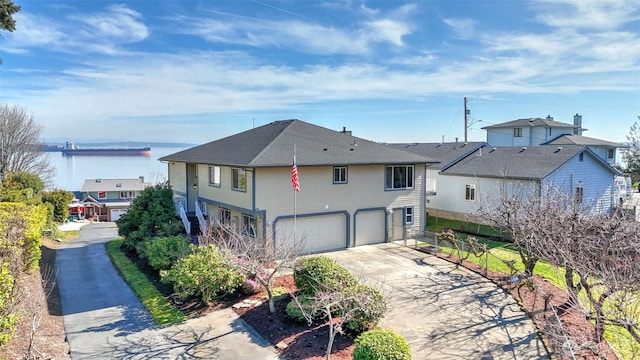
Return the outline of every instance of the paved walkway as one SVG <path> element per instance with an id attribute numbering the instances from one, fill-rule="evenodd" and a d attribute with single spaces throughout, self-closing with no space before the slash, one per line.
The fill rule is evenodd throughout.
<path id="1" fill-rule="evenodd" d="M 452 264 L 436 257 L 394 244 L 389 243 L 370 246 L 364 246 L 323 254 L 336 260 L 366 282 L 381 289 L 388 299 L 388 312 L 379 326 L 388 328 L 404 336 L 410 344 L 414 360 L 462 359 L 466 360 L 527 359 L 549 359 L 547 352 L 532 322 L 520 309 L 511 296 L 486 279 L 472 272 L 457 268 Z"/>
<path id="2" fill-rule="evenodd" d="M 118 234 L 114 223 L 74 223 L 73 228 L 80 228 L 80 237 L 59 247 L 56 258 L 56 269 L 61 298 L 64 325 L 71 351 L 71 359 L 173 359 L 201 358 L 206 359 L 244 359 L 248 360 L 279 359 L 271 346 L 254 332 L 230 309 L 214 312 L 203 317 L 189 320 L 175 326 L 157 327 L 148 313 L 112 265 L 106 253 L 104 244 Z"/>

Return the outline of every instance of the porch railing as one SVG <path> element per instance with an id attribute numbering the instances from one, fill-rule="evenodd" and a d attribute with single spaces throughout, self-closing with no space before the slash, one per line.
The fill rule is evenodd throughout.
<path id="1" fill-rule="evenodd" d="M 206 221 L 204 217 L 204 215 L 200 207 L 198 202 L 196 200 L 195 212 L 198 222 L 201 233 L 202 234 L 206 236 Z"/>
<path id="2" fill-rule="evenodd" d="M 179 215 L 185 228 L 187 234 L 191 235 L 191 225 L 186 213 L 184 206 L 182 201 L 176 201 L 175 203 Z"/>

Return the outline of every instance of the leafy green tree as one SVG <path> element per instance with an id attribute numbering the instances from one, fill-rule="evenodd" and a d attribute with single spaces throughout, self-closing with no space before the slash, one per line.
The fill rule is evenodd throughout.
<path id="1" fill-rule="evenodd" d="M 16 29 L 16 24 L 13 15 L 20 11 L 21 7 L 14 4 L 12 0 L 0 0 L 0 30 L 4 30 L 12 32 Z M 0 64 L 2 63 L 2 59 L 0 59 Z"/>
<path id="2" fill-rule="evenodd" d="M 44 183 L 37 175 L 30 173 L 21 171 L 21 172 L 10 173 L 0 188 L 0 201 L 17 202 L 21 202 L 31 204 L 37 204 L 41 203 L 41 196 L 38 195 L 45 189 Z"/>
<path id="3" fill-rule="evenodd" d="M 182 224 L 176 217 L 173 199 L 173 193 L 169 185 L 165 183 L 146 188 L 133 201 L 130 210 L 117 221 L 119 235 L 125 237 L 124 245 L 131 250 L 136 250 L 140 254 L 137 248 L 137 245 L 152 237 L 163 236 L 174 236 L 180 234 Z"/>
<path id="4" fill-rule="evenodd" d="M 625 163 L 625 172 L 631 175 L 634 182 L 640 180 L 640 125 L 636 121 L 631 127 L 627 139 L 629 142 L 629 147 L 623 154 L 623 160 Z M 640 116 L 638 116 L 639 121 L 640 120 Z"/>
<path id="5" fill-rule="evenodd" d="M 14 18 L 13 20 L 13 15 L 20 11 L 21 7 L 14 4 L 12 0 L 0 0 L 0 30 L 4 30 L 12 32 L 16 29 L 16 24 Z"/>
<path id="6" fill-rule="evenodd" d="M 69 216 L 68 210 L 68 206 L 75 196 L 70 192 L 63 190 L 55 190 L 53 191 L 43 193 L 42 199 L 43 203 L 50 203 L 53 207 L 53 220 L 57 222 L 63 222 Z"/>
<path id="7" fill-rule="evenodd" d="M 181 236 L 174 236 L 170 237 L 155 237 L 148 240 L 144 248 L 144 258 L 146 258 L 150 266 L 157 270 L 167 270 L 176 262 L 190 253 L 190 242 L 188 238 Z"/>

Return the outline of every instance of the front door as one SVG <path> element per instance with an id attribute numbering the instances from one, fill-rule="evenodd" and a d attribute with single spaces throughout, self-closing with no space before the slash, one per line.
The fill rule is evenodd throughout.
<path id="1" fill-rule="evenodd" d="M 198 197 L 198 189 L 199 185 L 198 183 L 197 168 L 197 164 L 188 163 L 186 168 L 187 190 L 187 205 L 186 211 L 194 213 L 196 201 Z"/>
<path id="2" fill-rule="evenodd" d="M 397 208 L 393 209 L 392 220 L 392 237 L 394 241 L 400 240 L 404 240 L 404 208 Z"/>

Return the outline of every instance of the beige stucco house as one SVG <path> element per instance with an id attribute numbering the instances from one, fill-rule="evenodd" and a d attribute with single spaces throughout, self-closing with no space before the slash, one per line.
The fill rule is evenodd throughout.
<path id="1" fill-rule="evenodd" d="M 356 137 L 346 130 L 335 131 L 298 120 L 277 121 L 218 140 L 160 158 L 168 165 L 169 182 L 173 189 L 175 202 L 189 213 L 196 213 L 196 207 L 206 215 L 207 223 L 218 222 L 230 224 L 249 235 L 273 236 L 277 242 L 293 238 L 295 223 L 295 237 L 304 239 L 310 253 L 402 239 L 421 233 L 424 228 L 426 167 L 433 161 L 429 158 Z M 291 184 L 291 176 L 295 153 L 301 191 L 296 193 Z"/>

